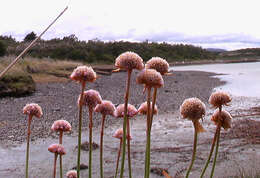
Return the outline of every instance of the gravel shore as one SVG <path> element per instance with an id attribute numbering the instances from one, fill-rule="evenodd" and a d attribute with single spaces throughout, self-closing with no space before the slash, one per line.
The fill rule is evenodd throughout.
<path id="1" fill-rule="evenodd" d="M 78 109 L 76 104 L 80 89 L 80 85 L 72 81 L 68 80 L 68 82 L 58 83 L 51 83 L 37 84 L 36 92 L 30 96 L 18 98 L 8 97 L 0 99 L 0 110 L 1 114 L 0 119 L 0 140 L 6 143 L 22 143 L 26 138 L 27 121 L 26 116 L 22 114 L 23 107 L 28 103 L 37 103 L 42 107 L 44 115 L 41 119 L 36 118 L 33 120 L 32 127 L 32 140 L 36 140 L 38 138 L 45 138 L 51 136 L 55 136 L 50 130 L 51 125 L 55 120 L 62 119 L 68 120 L 72 125 L 74 132 L 77 130 L 78 116 Z M 168 114 L 176 112 L 184 99 L 191 97 L 199 97 L 203 102 L 207 103 L 208 99 L 213 88 L 222 84 L 217 78 L 212 78 L 213 73 L 186 71 L 184 72 L 173 72 L 173 75 L 164 77 L 165 86 L 158 90 L 157 104 L 159 109 L 159 114 Z M 87 89 L 94 89 L 100 92 L 103 99 L 112 101 L 116 105 L 120 104 L 124 102 L 125 83 L 127 74 L 124 71 L 110 75 L 100 75 L 96 82 L 87 84 Z M 143 92 L 143 86 L 136 84 L 136 76 L 139 72 L 134 70 L 132 77 L 129 103 L 138 108 L 142 102 L 146 101 L 146 96 Z M 94 113 L 94 126 L 98 126 L 100 122 L 100 115 Z M 109 117 L 106 122 L 106 126 L 119 120 Z M 87 128 L 87 119 L 83 119 L 83 124 L 84 128 Z M 88 117 L 85 108 L 84 118 Z"/>

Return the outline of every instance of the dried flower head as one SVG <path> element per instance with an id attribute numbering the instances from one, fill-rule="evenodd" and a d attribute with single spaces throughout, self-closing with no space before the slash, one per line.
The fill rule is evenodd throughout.
<path id="1" fill-rule="evenodd" d="M 71 170 L 66 173 L 67 178 L 77 178 L 77 171 L 73 170 Z"/>
<path id="2" fill-rule="evenodd" d="M 86 82 L 93 82 L 95 81 L 97 77 L 96 74 L 92 68 L 92 67 L 83 66 L 79 66 L 75 69 L 74 70 L 70 76 L 71 79 L 81 83 Z"/>
<path id="3" fill-rule="evenodd" d="M 139 113 L 145 115 L 147 114 L 147 108 L 148 110 L 147 103 L 148 102 L 143 102 L 140 106 L 138 110 Z M 157 114 L 158 112 L 157 106 L 155 103 L 154 112 L 153 114 Z M 150 104 L 150 110 L 152 110 L 152 101 Z"/>
<path id="4" fill-rule="evenodd" d="M 64 120 L 58 120 L 54 122 L 51 128 L 52 131 L 58 132 L 63 131 L 61 132 L 66 132 L 71 131 L 71 125 L 68 121 Z"/>
<path id="5" fill-rule="evenodd" d="M 117 129 L 114 134 L 113 137 L 115 138 L 122 139 L 123 137 L 123 129 L 121 128 L 119 129 Z M 130 141 L 132 138 L 130 134 L 130 136 Z M 129 138 L 128 137 L 128 139 L 129 139 Z"/>
<path id="6" fill-rule="evenodd" d="M 99 112 L 103 115 L 110 115 L 114 116 L 115 108 L 114 104 L 110 101 L 104 100 L 103 99 L 102 103 L 97 105 L 94 110 L 95 112 Z"/>
<path id="7" fill-rule="evenodd" d="M 136 107 L 130 104 L 128 104 L 127 109 L 127 116 L 130 117 L 134 117 L 138 112 L 136 108 L 134 108 Z M 124 117 L 124 108 L 125 104 L 119 104 L 121 105 L 117 106 L 115 113 L 115 117 L 119 118 L 120 117 Z"/>
<path id="8" fill-rule="evenodd" d="M 38 104 L 34 103 L 29 103 L 31 104 L 26 104 L 26 105 L 23 109 L 23 114 L 26 114 L 31 116 L 35 116 L 39 118 L 43 115 L 42 110 L 42 109 Z"/>
<path id="9" fill-rule="evenodd" d="M 216 108 L 222 106 L 222 105 L 226 105 L 227 106 L 230 101 L 231 103 L 231 98 L 228 93 L 221 91 L 217 91 L 213 93 L 212 93 L 209 99 L 209 103 L 214 107 Z"/>
<path id="10" fill-rule="evenodd" d="M 91 90 L 88 90 L 83 93 L 83 97 L 82 104 L 88 106 L 90 108 L 92 108 L 96 107 L 97 104 L 101 104 L 102 100 L 102 99 L 98 91 L 90 89 Z M 79 104 L 80 98 L 80 94 L 78 100 L 78 106 Z"/>
<path id="11" fill-rule="evenodd" d="M 61 155 L 65 155 L 66 153 L 64 147 L 60 144 L 53 144 L 48 147 L 48 151 L 52 152 L 53 153 Z"/>
<path id="12" fill-rule="evenodd" d="M 229 112 L 228 112 L 224 110 L 221 111 L 221 115 L 220 113 L 218 109 L 217 108 L 211 118 L 212 122 L 213 121 L 215 125 L 218 125 L 219 122 L 221 122 L 221 127 L 222 127 L 226 130 L 230 128 L 231 128 L 231 121 L 232 117 Z"/>
<path id="13" fill-rule="evenodd" d="M 205 110 L 205 105 L 202 101 L 197 98 L 187 98 L 189 99 L 185 99 L 180 108 L 180 112 L 183 118 L 186 118 L 192 120 L 198 120 L 204 117 L 206 109 Z"/>
<path id="14" fill-rule="evenodd" d="M 130 70 L 134 69 L 141 70 L 144 68 L 143 59 L 137 54 L 133 52 L 125 52 L 123 53 L 116 58 L 115 63 L 115 67 L 121 69 Z"/>
<path id="15" fill-rule="evenodd" d="M 162 74 L 160 75 L 163 75 L 167 73 L 168 73 L 169 68 L 169 64 L 168 63 L 165 59 L 158 57 L 153 57 L 149 60 L 148 60 L 145 66 L 146 69 L 154 69 L 158 72 Z"/>
<path id="16" fill-rule="evenodd" d="M 159 88 L 163 86 L 164 84 L 164 82 L 161 74 L 155 70 L 153 69 L 145 69 L 143 70 L 138 74 L 137 79 L 136 78 L 138 84 L 144 84 L 145 86 L 145 88 L 152 87 Z"/>

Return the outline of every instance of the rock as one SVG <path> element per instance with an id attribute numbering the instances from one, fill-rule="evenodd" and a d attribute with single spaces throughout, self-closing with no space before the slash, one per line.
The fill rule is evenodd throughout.
<path id="1" fill-rule="evenodd" d="M 84 141 L 81 145 L 81 150 L 88 151 L 89 151 L 89 143 L 87 140 L 85 143 Z M 94 142 L 92 142 L 92 150 L 94 150 L 100 147 L 99 146 L 99 145 Z M 76 146 L 76 150 L 77 148 L 79 146 Z"/>
<path id="2" fill-rule="evenodd" d="M 80 166 L 80 170 L 88 169 L 88 165 L 87 165 L 83 163 L 81 163 Z M 76 170 L 77 168 L 77 166 L 74 166 L 72 169 Z"/>
<path id="3" fill-rule="evenodd" d="M 156 174 L 160 176 L 163 176 L 163 171 L 165 171 L 168 175 L 168 169 L 166 169 L 158 167 L 155 167 L 151 168 L 150 172 Z"/>

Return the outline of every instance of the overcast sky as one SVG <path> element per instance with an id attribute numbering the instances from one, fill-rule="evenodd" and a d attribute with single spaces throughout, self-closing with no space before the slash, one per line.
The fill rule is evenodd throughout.
<path id="1" fill-rule="evenodd" d="M 33 31 L 39 35 L 53 19 L 69 4 L 69 9 L 47 33 L 43 37 L 44 39 L 59 38 L 74 34 L 81 40 L 89 40 L 97 38 L 101 40 L 109 40 L 148 41 L 192 44 L 206 48 L 210 47 L 217 48 L 234 49 L 252 47 L 260 47 L 260 1 L 258 0 L 133 0 L 129 1 L 121 0 L 40 0 L 2 0 L 0 8 L 0 35 L 11 35 L 18 40 L 22 40 L 26 34 Z"/>

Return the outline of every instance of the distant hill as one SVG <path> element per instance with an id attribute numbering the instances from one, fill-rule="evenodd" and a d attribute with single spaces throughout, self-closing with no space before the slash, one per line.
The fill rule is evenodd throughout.
<path id="1" fill-rule="evenodd" d="M 223 58 L 232 59 L 237 58 L 241 59 L 242 58 L 246 58 L 251 59 L 260 58 L 260 48 L 245 48 L 247 49 L 242 49 L 230 51 L 222 52 L 218 55 L 218 58 Z"/>
<path id="2" fill-rule="evenodd" d="M 222 52 L 226 52 L 227 50 L 219 48 L 206 48 L 207 51 L 211 52 L 215 52 L 219 53 Z"/>

